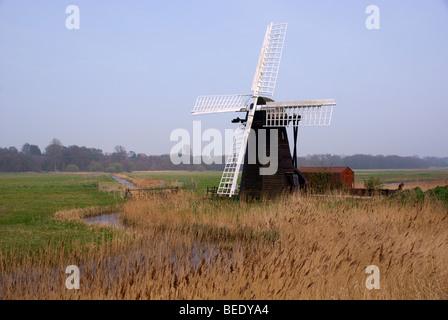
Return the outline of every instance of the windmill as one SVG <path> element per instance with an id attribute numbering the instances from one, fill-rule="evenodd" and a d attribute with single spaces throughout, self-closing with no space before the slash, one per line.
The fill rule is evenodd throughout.
<path id="1" fill-rule="evenodd" d="M 334 99 L 278 102 L 272 101 L 278 74 L 286 32 L 287 24 L 275 24 L 271 23 L 267 28 L 256 70 L 251 89 L 253 94 L 199 96 L 192 111 L 193 115 L 229 112 L 246 112 L 245 119 L 237 118 L 231 122 L 237 123 L 237 128 L 234 133 L 232 150 L 227 159 L 217 192 L 221 195 L 230 196 L 243 195 L 258 198 L 262 196 L 274 196 L 282 193 L 286 190 L 296 190 L 307 181 L 297 168 L 297 147 L 298 127 L 321 126 L 330 126 L 334 103 Z M 258 140 L 263 132 L 267 142 L 261 151 L 271 155 L 271 161 L 276 160 L 277 166 L 275 172 L 268 174 L 262 174 L 267 165 L 255 157 L 257 161 L 247 161 L 253 159 L 253 154 L 249 154 L 248 149 L 249 136 L 254 134 Z M 294 143 L 293 155 L 291 156 L 286 128 L 293 127 Z M 238 186 L 238 175 L 243 164 L 241 183 Z M 277 150 L 271 147 L 271 135 L 276 143 Z M 255 149 L 262 148 L 259 143 L 255 143 Z M 259 155 L 261 150 L 252 150 Z"/>

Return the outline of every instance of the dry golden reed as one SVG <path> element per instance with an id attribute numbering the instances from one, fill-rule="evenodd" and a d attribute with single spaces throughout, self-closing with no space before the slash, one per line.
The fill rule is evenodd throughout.
<path id="1" fill-rule="evenodd" d="M 118 205 L 89 207 L 76 209 L 70 209 L 58 211 L 54 214 L 54 218 L 58 220 L 63 220 L 82 221 L 82 219 L 110 213 L 114 213 L 123 210 L 123 206 L 120 204 L 116 204 Z"/>
<path id="2" fill-rule="evenodd" d="M 299 195 L 285 197 L 277 201 L 241 202 L 224 199 L 207 199 L 191 193 L 180 192 L 176 194 L 155 195 L 144 200 L 129 201 L 125 204 L 123 219 L 133 237 L 117 237 L 112 241 L 82 250 L 75 249 L 68 255 L 62 255 L 59 250 L 43 249 L 40 257 L 11 260 L 1 266 L 0 299 L 271 299 L 448 299 L 448 211 L 443 204 L 431 199 L 409 204 L 381 198 L 363 200 L 330 196 L 324 198 Z M 65 289 L 65 266 L 76 264 L 81 269 L 80 290 Z M 365 271 L 368 265 L 377 265 L 380 271 L 380 289 L 368 290 L 365 285 L 368 275 Z"/>

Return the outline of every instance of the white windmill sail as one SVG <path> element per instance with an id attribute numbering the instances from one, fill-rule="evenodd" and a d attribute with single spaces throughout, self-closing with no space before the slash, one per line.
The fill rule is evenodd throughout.
<path id="1" fill-rule="evenodd" d="M 235 172 L 239 172 L 240 167 L 241 163 L 239 159 L 241 148 L 244 139 L 245 126 L 240 122 L 237 128 L 234 133 L 232 146 L 231 153 L 227 158 L 225 166 L 220 182 L 217 192 L 219 194 L 223 194 L 231 196 L 238 192 L 238 188 L 237 184 L 238 174 L 235 175 Z"/>
<path id="2" fill-rule="evenodd" d="M 226 188 L 218 188 L 218 194 L 227 195 L 230 197 L 237 194 L 238 188 L 237 184 L 239 172 L 240 172 L 241 166 L 244 160 L 245 152 L 254 116 L 255 110 L 255 105 L 258 97 L 253 97 L 253 107 L 249 110 L 245 127 L 242 123 L 235 132 L 233 142 L 232 151 L 232 155 L 228 158 L 222 177 L 221 182 L 226 181 L 231 182 L 231 185 Z"/>
<path id="3" fill-rule="evenodd" d="M 259 59 L 254 78 L 251 90 L 254 92 L 254 96 L 267 96 L 272 97 L 274 93 L 280 64 L 287 27 L 287 23 L 277 24 L 271 23 L 267 28 L 266 34 L 264 40 Z"/>
<path id="4" fill-rule="evenodd" d="M 199 96 L 197 99 L 192 111 L 193 115 L 214 113 L 231 112 L 246 111 L 249 105 L 252 95 L 245 95 L 240 94 L 236 95 L 219 95 Z"/>
<path id="5" fill-rule="evenodd" d="M 322 126 L 329 126 L 331 123 L 333 108 L 336 104 L 333 99 L 324 99 L 320 100 L 289 101 L 283 102 L 267 102 L 266 105 L 259 106 L 261 110 L 266 110 L 266 122 L 265 127 L 276 127 L 299 126 L 303 127 Z"/>

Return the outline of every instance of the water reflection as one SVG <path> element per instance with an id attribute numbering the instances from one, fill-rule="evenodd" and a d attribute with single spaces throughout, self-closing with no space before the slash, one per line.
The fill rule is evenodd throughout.
<path id="1" fill-rule="evenodd" d="M 134 185 L 128 181 L 121 179 L 115 176 L 112 176 L 113 179 L 117 182 L 122 183 L 126 185 L 126 187 L 130 188 L 134 188 Z"/>
<path id="2" fill-rule="evenodd" d="M 122 229 L 126 228 L 125 227 L 120 218 L 123 214 L 123 212 L 119 212 L 117 213 L 105 214 L 103 215 L 91 217 L 83 219 L 84 222 L 89 225 L 94 224 L 98 224 L 105 225 Z"/>

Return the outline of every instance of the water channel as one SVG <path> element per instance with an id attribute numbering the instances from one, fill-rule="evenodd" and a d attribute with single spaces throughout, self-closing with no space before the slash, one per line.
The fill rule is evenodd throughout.
<path id="1" fill-rule="evenodd" d="M 84 223 L 89 224 L 87 225 L 98 224 L 114 227 L 121 229 L 125 229 L 126 228 L 120 218 L 123 214 L 123 212 L 115 212 L 87 218 L 83 219 Z M 111 176 L 115 181 L 123 184 L 128 188 L 135 188 L 135 186 L 131 183 L 130 182 L 115 176 Z"/>

